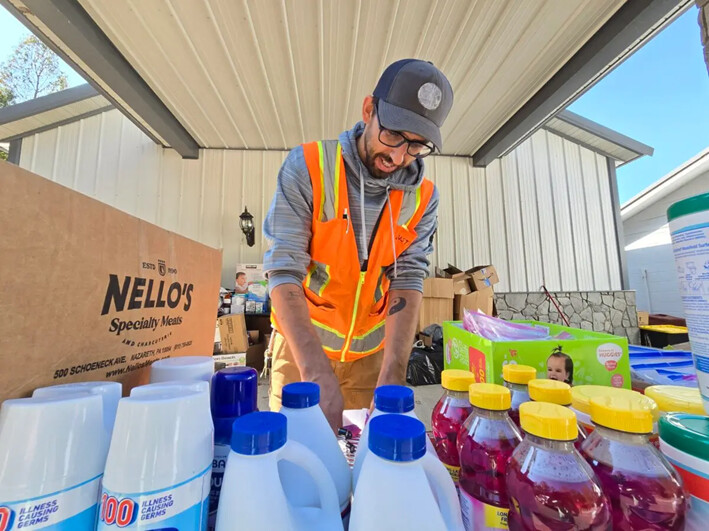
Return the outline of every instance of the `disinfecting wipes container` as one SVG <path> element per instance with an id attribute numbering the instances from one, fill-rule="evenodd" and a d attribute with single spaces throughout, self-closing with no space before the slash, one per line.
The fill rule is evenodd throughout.
<path id="1" fill-rule="evenodd" d="M 208 410 L 208 395 L 205 390 L 192 390 L 188 386 L 170 385 L 161 390 L 152 389 L 140 391 L 120 400 L 112 439 L 105 470 L 98 524 L 98 530 L 117 529 L 187 529 L 198 531 L 206 530 L 213 446 L 213 429 Z"/>
<path id="2" fill-rule="evenodd" d="M 693 354 L 698 383 L 705 410 L 709 413 L 709 192 L 680 201 L 670 206 L 667 213 L 680 290 Z"/>
<path id="3" fill-rule="evenodd" d="M 36 397 L 4 401 L 0 412 L 0 531 L 47 529 L 62 531 L 94 531 L 101 478 L 105 457 L 103 406 L 101 395 L 85 393 L 75 393 L 54 397 Z"/>

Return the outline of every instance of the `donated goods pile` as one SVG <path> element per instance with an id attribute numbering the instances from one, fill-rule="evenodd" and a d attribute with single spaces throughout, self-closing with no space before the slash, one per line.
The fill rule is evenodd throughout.
<path id="1" fill-rule="evenodd" d="M 537 378 L 533 368 L 513 365 L 503 371 L 503 385 L 476 382 L 474 373 L 451 369 L 442 373 L 443 394 L 432 413 L 433 444 L 415 413 L 412 389 L 389 385 L 375 389 L 374 410 L 363 431 L 353 473 L 320 407 L 319 385 L 305 381 L 284 386 L 281 412 L 257 412 L 257 373 L 249 367 L 230 367 L 211 374 L 203 357 L 164 359 L 153 366 L 150 384 L 136 387 L 123 399 L 120 383 L 88 382 L 35 389 L 32 397 L 6 400 L 0 410 L 0 529 L 106 530 L 111 529 L 177 530 L 350 530 L 611 529 L 692 529 L 709 518 L 709 417 L 702 414 L 700 392 L 672 386 L 651 386 L 644 395 L 632 390 L 586 385 L 571 387 L 563 382 Z"/>

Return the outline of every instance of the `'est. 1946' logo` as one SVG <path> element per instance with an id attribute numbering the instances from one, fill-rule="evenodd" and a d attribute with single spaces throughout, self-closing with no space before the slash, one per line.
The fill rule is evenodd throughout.
<path id="1" fill-rule="evenodd" d="M 4 506 L 0 506 L 0 531 L 7 531 L 11 529 L 13 524 L 15 515 L 13 511 L 8 507 Z"/>
<path id="2" fill-rule="evenodd" d="M 102 497 L 100 519 L 107 525 L 117 525 L 118 528 L 126 527 L 134 523 L 138 515 L 138 504 L 133 500 L 129 498 L 125 498 L 119 501 L 116 497 L 104 493 Z"/>

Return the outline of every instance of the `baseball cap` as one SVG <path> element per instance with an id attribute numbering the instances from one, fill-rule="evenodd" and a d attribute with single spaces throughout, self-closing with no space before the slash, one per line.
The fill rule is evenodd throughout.
<path id="1" fill-rule="evenodd" d="M 450 84 L 444 74 L 430 62 L 416 59 L 403 59 L 393 63 L 386 68 L 379 80 L 373 94 L 379 101 L 377 108 L 379 122 L 386 129 L 410 132 L 421 136 L 433 143 L 439 152 L 443 150 L 440 129 L 450 111 L 453 101 L 453 92 Z"/>

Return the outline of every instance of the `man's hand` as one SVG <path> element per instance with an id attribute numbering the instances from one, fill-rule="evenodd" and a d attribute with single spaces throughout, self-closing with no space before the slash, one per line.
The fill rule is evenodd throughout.
<path id="1" fill-rule="evenodd" d="M 376 386 L 387 385 L 406 385 L 406 370 L 414 342 L 414 338 L 418 322 L 419 310 L 422 299 L 422 293 L 415 290 L 392 290 L 389 295 L 390 299 L 385 325 L 386 329 L 386 342 L 384 352 L 384 358 Z"/>
<path id="2" fill-rule="evenodd" d="M 338 381 L 311 322 L 302 286 L 293 284 L 282 284 L 272 290 L 271 295 L 278 316 L 280 331 L 284 336 L 300 373 L 302 381 L 311 381 L 320 385 L 320 406 L 335 433 L 342 424 L 342 414 L 344 406 L 344 402 Z"/>
<path id="3" fill-rule="evenodd" d="M 331 368 L 327 367 L 326 369 L 316 374 L 309 377 L 309 381 L 317 383 L 320 387 L 320 406 L 332 429 L 337 434 L 338 429 L 342 426 L 343 420 L 344 401 L 338 380 Z"/>

